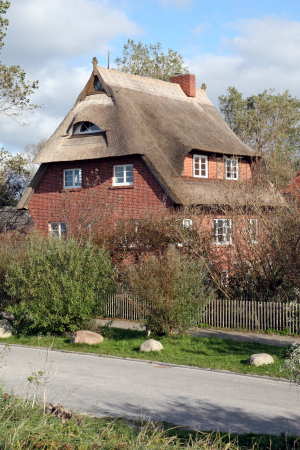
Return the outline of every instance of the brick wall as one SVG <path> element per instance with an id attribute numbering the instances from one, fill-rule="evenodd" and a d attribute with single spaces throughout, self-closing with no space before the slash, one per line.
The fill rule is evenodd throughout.
<path id="1" fill-rule="evenodd" d="M 208 170 L 209 174 L 208 179 L 216 179 L 221 180 L 225 179 L 225 162 L 223 157 L 216 156 L 212 155 L 208 155 Z M 241 158 L 239 161 L 239 180 L 244 181 L 248 180 L 248 181 L 252 179 L 251 165 L 250 161 L 245 158 Z M 193 153 L 189 153 L 186 157 L 184 163 L 184 168 L 181 176 L 193 177 Z M 198 152 L 193 152 L 196 154 L 201 154 L 205 155 L 205 152 L 202 153 Z M 205 180 L 204 178 L 200 180 Z"/>
<path id="2" fill-rule="evenodd" d="M 75 226 L 85 222 L 91 222 L 105 218 L 133 217 L 142 218 L 151 213 L 158 214 L 167 210 L 171 205 L 170 199 L 140 157 L 136 156 L 130 156 L 121 158 L 112 158 L 93 160 L 70 162 L 54 163 L 50 164 L 46 174 L 37 188 L 29 204 L 29 209 L 37 229 L 44 232 L 48 232 L 50 222 L 72 222 Z M 134 186 L 112 186 L 113 172 L 113 166 L 118 164 L 133 164 L 134 170 Z M 63 170 L 82 168 L 82 189 L 63 190 Z"/>

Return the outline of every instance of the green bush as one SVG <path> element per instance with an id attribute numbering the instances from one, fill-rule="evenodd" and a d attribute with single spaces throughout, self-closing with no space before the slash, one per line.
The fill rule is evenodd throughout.
<path id="1" fill-rule="evenodd" d="M 23 253 L 22 258 L 12 258 L 7 267 L 5 278 L 5 289 L 10 298 L 10 306 L 8 310 L 16 315 L 19 323 L 28 325 L 23 329 L 36 330 L 43 332 L 60 333 L 66 331 L 74 331 L 83 327 L 87 319 L 101 313 L 105 297 L 113 289 L 113 270 L 110 258 L 105 249 L 97 249 L 88 243 L 82 245 L 72 239 L 62 240 L 55 238 L 44 238 L 34 235 L 23 244 Z"/>
<path id="2" fill-rule="evenodd" d="M 129 281 L 131 291 L 138 295 L 139 301 L 139 312 L 143 322 L 148 330 L 155 334 L 162 335 L 168 335 L 174 331 L 181 333 L 186 332 L 191 326 L 195 326 L 200 318 L 199 315 L 199 310 L 203 303 L 213 298 L 214 294 L 213 288 L 209 286 L 207 272 L 203 258 L 194 259 L 182 254 L 172 245 L 167 251 L 157 256 L 146 254 L 141 257 L 138 263 L 129 269 Z"/>

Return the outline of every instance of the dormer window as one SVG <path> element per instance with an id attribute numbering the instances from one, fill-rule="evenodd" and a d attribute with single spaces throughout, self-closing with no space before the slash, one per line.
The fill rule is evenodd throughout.
<path id="1" fill-rule="evenodd" d="M 104 91 L 104 88 L 99 78 L 97 77 L 95 77 L 94 86 L 94 90 L 97 91 Z"/>
<path id="2" fill-rule="evenodd" d="M 82 122 L 76 125 L 73 135 L 85 134 L 98 133 L 104 132 L 99 127 L 94 124 L 90 122 Z"/>

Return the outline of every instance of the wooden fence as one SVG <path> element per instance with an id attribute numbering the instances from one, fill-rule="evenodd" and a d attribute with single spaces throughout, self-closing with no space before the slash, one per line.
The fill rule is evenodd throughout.
<path id="1" fill-rule="evenodd" d="M 263 302 L 240 300 L 215 300 L 205 304 L 199 311 L 197 315 L 197 323 L 207 324 L 214 327 L 235 328 L 242 328 L 252 330 L 264 330 L 268 329 L 283 330 L 290 327 L 292 333 L 298 333 L 300 326 L 299 320 L 300 304 L 290 304 L 275 302 Z M 126 295 L 111 295 L 107 300 L 105 311 L 106 316 L 112 318 L 120 318 L 128 320 L 139 320 L 138 303 L 138 297 Z"/>

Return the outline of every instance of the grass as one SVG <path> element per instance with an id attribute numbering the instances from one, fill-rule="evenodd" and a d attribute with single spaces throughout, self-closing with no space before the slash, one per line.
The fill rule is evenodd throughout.
<path id="1" fill-rule="evenodd" d="M 104 327 L 104 341 L 100 344 L 90 346 L 85 344 L 70 344 L 69 338 L 64 336 L 45 337 L 29 336 L 15 336 L 5 339 L 0 339 L 0 343 L 47 347 L 51 344 L 53 349 L 74 351 L 78 352 L 95 353 L 99 355 L 110 355 L 169 363 L 228 371 L 247 374 L 251 374 L 283 378 L 287 378 L 287 373 L 279 371 L 286 357 L 286 349 L 282 347 L 271 346 L 253 342 L 240 342 L 227 339 L 196 337 L 190 335 L 180 336 L 154 338 L 159 340 L 165 348 L 160 352 L 141 353 L 138 348 L 146 339 L 145 332 L 136 330 L 128 330 Z M 269 353 L 274 359 L 274 364 L 257 367 L 246 364 L 246 360 L 254 353 Z"/>
<path id="2" fill-rule="evenodd" d="M 0 449 L 19 450 L 31 450 L 35 449 L 50 450 L 95 450 L 99 449 L 108 450 L 143 450 L 178 449 L 211 450 L 241 450 L 248 449 L 263 450 L 267 449 L 278 450 L 299 450 L 298 438 L 294 436 L 283 435 L 277 436 L 250 434 L 232 435 L 216 432 L 200 432 L 184 428 L 175 427 L 164 423 L 159 424 L 150 422 L 144 423 L 107 418 L 100 419 L 81 415 L 75 413 L 70 420 L 62 420 L 52 415 L 44 414 L 42 405 L 32 403 L 27 400 L 22 400 L 12 395 L 8 396 L 0 389 Z"/>

